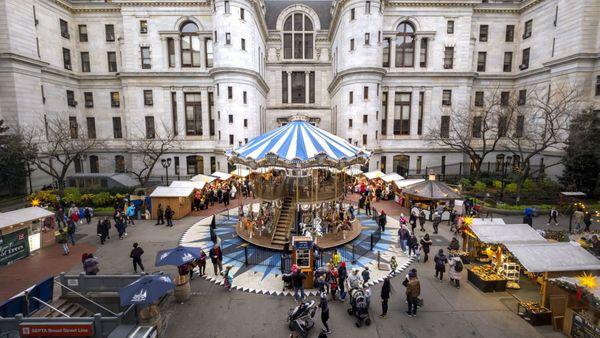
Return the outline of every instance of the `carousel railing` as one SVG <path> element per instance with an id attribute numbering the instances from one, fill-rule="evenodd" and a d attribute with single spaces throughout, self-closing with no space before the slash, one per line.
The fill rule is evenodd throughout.
<path id="1" fill-rule="evenodd" d="M 293 197 L 294 203 L 296 199 L 301 203 L 308 203 L 316 201 L 332 200 L 342 195 L 344 191 L 344 182 L 341 180 L 336 180 L 330 179 L 323 181 L 316 186 L 313 181 L 308 178 L 302 178 L 297 181 L 291 177 L 283 181 L 273 180 L 256 180 L 253 184 L 252 190 L 257 197 L 266 200 L 271 200 L 280 199 L 289 196 Z M 295 190 L 298 186 L 298 191 Z"/>

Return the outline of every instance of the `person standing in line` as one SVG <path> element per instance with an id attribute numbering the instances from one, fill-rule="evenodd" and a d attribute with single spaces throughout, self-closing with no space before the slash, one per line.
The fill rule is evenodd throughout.
<path id="1" fill-rule="evenodd" d="M 156 225 L 161 225 L 165 223 L 164 216 L 164 211 L 162 206 L 163 205 L 159 203 L 157 209 L 157 220 Z"/>
<path id="2" fill-rule="evenodd" d="M 411 271 L 408 275 L 409 281 L 408 279 L 406 290 L 407 301 L 408 305 L 408 309 L 407 314 L 411 317 L 415 317 L 417 312 L 418 298 L 420 295 L 420 283 L 415 273 Z"/>
<path id="3" fill-rule="evenodd" d="M 346 262 L 341 262 L 339 267 L 338 270 L 338 285 L 339 287 L 340 301 L 344 302 L 345 300 L 346 295 L 345 288 L 345 283 L 347 276 Z"/>
<path id="4" fill-rule="evenodd" d="M 170 205 L 167 205 L 167 207 L 165 211 L 166 225 L 168 227 L 173 227 L 173 217 L 175 213 L 171 208 Z"/>
<path id="5" fill-rule="evenodd" d="M 305 298 L 304 285 L 303 286 L 304 281 L 306 278 L 306 276 L 297 265 L 294 264 L 292 267 L 292 284 L 294 288 L 294 298 L 297 303 L 298 301 L 298 293 L 300 290 L 300 299 L 302 302 Z"/>
<path id="6" fill-rule="evenodd" d="M 438 254 L 434 257 L 435 267 L 435 277 L 438 278 L 438 275 L 441 282 L 443 278 L 443 274 L 445 271 L 445 266 L 448 261 L 448 260 L 444 253 L 443 254 L 443 249 L 439 249 Z"/>
<path id="7" fill-rule="evenodd" d="M 387 222 L 387 217 L 384 210 L 381 210 L 381 212 L 378 219 L 378 223 L 382 233 L 386 232 L 385 231 L 385 227 Z"/>
<path id="8" fill-rule="evenodd" d="M 142 263 L 141 257 L 144 253 L 144 250 L 140 247 L 138 243 L 137 242 L 133 244 L 133 248 L 131 252 L 130 253 L 130 258 L 132 258 L 133 267 L 135 272 L 136 274 L 138 265 L 143 273 L 145 271 L 144 267 Z"/>
<path id="9" fill-rule="evenodd" d="M 428 233 L 427 232 L 421 240 L 420 243 L 424 253 L 424 263 L 428 261 L 428 255 L 430 251 L 430 246 L 433 244 Z"/>
<path id="10" fill-rule="evenodd" d="M 206 254 L 204 251 L 205 250 L 200 249 L 200 256 L 197 261 L 199 269 L 199 275 L 201 276 L 205 274 L 206 262 L 207 255 Z"/>
<path id="11" fill-rule="evenodd" d="M 222 252 L 218 244 L 214 244 L 213 248 L 209 251 L 209 256 L 210 254 L 212 265 L 213 263 L 214 274 L 217 276 L 221 273 L 223 269 L 222 264 Z"/>
<path id="12" fill-rule="evenodd" d="M 324 327 L 323 332 L 327 334 L 328 334 L 332 333 L 328 325 L 329 313 L 328 301 L 327 297 L 327 293 L 323 291 L 323 292 L 320 293 L 320 301 L 319 305 L 318 305 L 321 310 L 321 320 Z"/>
<path id="13" fill-rule="evenodd" d="M 382 306 L 382 313 L 380 316 L 381 318 L 385 318 L 387 314 L 388 306 L 388 301 L 390 297 L 391 289 L 391 285 L 390 280 L 388 276 L 387 275 L 384 279 L 383 285 L 381 290 Z"/>

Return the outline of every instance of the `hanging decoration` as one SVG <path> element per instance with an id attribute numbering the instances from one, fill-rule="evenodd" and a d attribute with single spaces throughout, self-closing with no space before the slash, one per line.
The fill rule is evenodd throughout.
<path id="1" fill-rule="evenodd" d="M 595 289 L 598 285 L 598 281 L 596 276 L 590 275 L 585 272 L 581 275 L 576 277 L 579 281 L 580 285 L 591 289 Z"/>

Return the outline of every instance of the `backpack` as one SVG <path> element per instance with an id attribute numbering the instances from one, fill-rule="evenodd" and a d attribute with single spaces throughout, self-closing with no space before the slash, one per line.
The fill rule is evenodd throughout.
<path id="1" fill-rule="evenodd" d="M 462 272 L 463 268 L 463 264 L 462 261 L 456 261 L 455 265 L 454 266 L 455 271 L 458 272 Z"/>

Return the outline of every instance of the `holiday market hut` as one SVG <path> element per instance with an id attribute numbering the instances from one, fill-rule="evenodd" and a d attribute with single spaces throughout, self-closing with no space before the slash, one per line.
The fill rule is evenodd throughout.
<path id="1" fill-rule="evenodd" d="M 167 187 L 159 186 L 150 194 L 152 211 L 151 212 L 153 219 L 157 218 L 158 205 L 161 204 L 164 212 L 168 205 L 175 212 L 173 218 L 176 219 L 180 219 L 188 215 L 192 209 L 192 198 L 195 188 L 190 186 L 186 187 Z"/>
<path id="2" fill-rule="evenodd" d="M 54 216 L 54 213 L 39 207 L 35 206 L 7 212 L 0 213 L 0 265 L 7 265 L 19 259 L 29 256 L 31 252 L 35 251 L 46 245 L 54 243 L 54 239 L 51 232 L 43 232 L 43 220 Z"/>
<path id="3" fill-rule="evenodd" d="M 205 187 L 205 183 L 201 181 L 196 182 L 192 181 L 172 181 L 169 187 L 176 188 L 186 188 L 190 187 L 194 189 L 195 190 L 201 190 Z"/>
<path id="4" fill-rule="evenodd" d="M 411 203 L 424 210 L 428 217 L 436 210 L 441 207 L 446 207 L 453 208 L 455 200 L 459 200 L 463 198 L 456 188 L 451 187 L 445 183 L 435 179 L 435 175 L 430 175 L 428 180 L 413 184 L 404 188 L 402 191 L 404 206 L 407 207 L 411 207 Z"/>
<path id="5" fill-rule="evenodd" d="M 569 337 L 600 337 L 600 281 L 598 275 L 582 274 L 576 277 L 561 277 L 549 279 L 548 290 L 553 295 L 549 297 L 554 300 L 556 310 L 563 314 L 561 318 L 556 319 L 555 330 L 560 329 L 560 321 L 562 321 L 562 332 Z"/>

